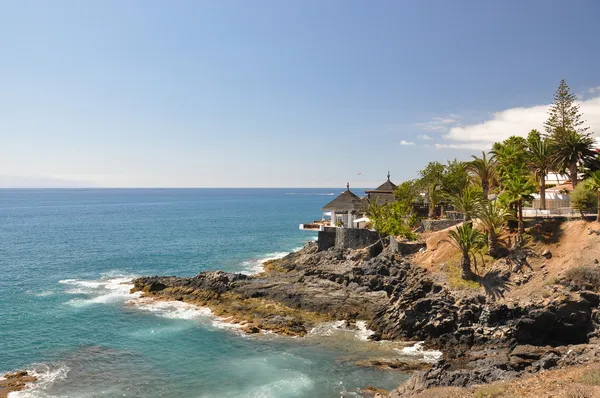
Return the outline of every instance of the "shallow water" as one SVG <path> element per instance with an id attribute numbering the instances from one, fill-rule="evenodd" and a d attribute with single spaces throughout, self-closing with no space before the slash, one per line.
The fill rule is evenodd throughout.
<path id="1" fill-rule="evenodd" d="M 0 190 L 0 301 L 3 307 L 0 322 L 0 372 L 28 368 L 40 377 L 32 390 L 10 395 L 25 397 L 154 397 L 167 396 L 190 397 L 326 397 L 355 396 L 358 388 L 369 386 L 391 388 L 405 380 L 407 375 L 356 366 L 353 362 L 376 354 L 382 356 L 412 354 L 382 343 L 364 342 L 368 330 L 348 331 L 335 324 L 322 326 L 305 338 L 297 339 L 266 335 L 248 337 L 239 333 L 236 328 L 212 316 L 209 311 L 180 303 L 150 302 L 129 294 L 130 280 L 136 276 L 157 274 L 187 276 L 206 270 L 220 269 L 251 273 L 258 270 L 263 259 L 281 256 L 315 238 L 315 234 L 298 230 L 298 224 L 320 217 L 320 209 L 339 189 L 173 189 L 107 190 Z"/>

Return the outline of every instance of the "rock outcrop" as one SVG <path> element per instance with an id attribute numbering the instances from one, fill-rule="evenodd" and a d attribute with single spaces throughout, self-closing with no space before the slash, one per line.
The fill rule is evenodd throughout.
<path id="1" fill-rule="evenodd" d="M 35 376 L 29 375 L 27 371 L 19 371 L 12 373 L 8 373 L 4 375 L 2 380 L 0 380 L 0 398 L 6 398 L 10 392 L 23 391 L 27 386 L 27 384 L 35 382 L 37 379 Z"/>
<path id="2" fill-rule="evenodd" d="M 434 386 L 453 386 L 460 387 L 509 379 L 528 373 L 564 366 L 582 361 L 600 361 L 597 344 L 588 344 L 598 338 L 598 330 L 600 297 L 595 292 L 556 288 L 549 297 L 511 302 L 495 299 L 498 287 L 486 286 L 487 296 L 474 291 L 456 291 L 441 283 L 423 268 L 411 265 L 409 259 L 387 249 L 378 255 L 379 250 L 348 250 L 332 249 L 319 252 L 316 244 L 310 244 L 300 251 L 265 264 L 265 272 L 250 276 L 221 272 L 205 272 L 191 278 L 163 277 L 147 277 L 134 280 L 134 291 L 142 291 L 147 296 L 165 300 L 178 300 L 209 307 L 216 314 L 243 325 L 245 331 L 253 333 L 263 329 L 289 335 L 304 335 L 316 323 L 328 320 L 366 320 L 374 339 L 424 341 L 425 347 L 442 351 L 445 357 L 429 369 L 416 372 L 408 383 L 392 393 L 393 396 L 407 396 Z M 506 271 L 496 275 L 495 282 L 498 286 L 509 283 L 510 273 Z M 366 364 L 407 370 L 402 364 Z"/>

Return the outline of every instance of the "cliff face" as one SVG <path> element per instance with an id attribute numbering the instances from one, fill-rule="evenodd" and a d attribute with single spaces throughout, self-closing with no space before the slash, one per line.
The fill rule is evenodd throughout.
<path id="1" fill-rule="evenodd" d="M 190 278 L 164 277 L 148 277 L 136 279 L 133 291 L 143 291 L 146 296 L 164 300 L 178 300 L 209 307 L 217 314 L 243 325 L 244 330 L 251 333 L 263 329 L 290 335 L 304 335 L 316 323 L 328 320 L 366 320 L 376 339 L 403 340 L 424 340 L 426 347 L 443 350 L 445 358 L 428 371 L 416 373 L 411 381 L 393 394 L 407 396 L 433 386 L 464 386 L 512 378 L 527 373 L 573 364 L 572 345 L 578 344 L 576 361 L 597 361 L 595 345 L 588 343 L 597 337 L 598 307 L 600 299 L 595 292 L 572 289 L 556 289 L 549 297 L 516 301 L 496 300 L 493 294 L 484 295 L 476 291 L 456 291 L 441 283 L 422 267 L 411 265 L 409 258 L 385 251 L 373 258 L 370 249 L 347 251 L 332 249 L 319 253 L 315 244 L 311 244 L 300 251 L 265 264 L 265 272 L 251 276 L 221 272 L 206 272 Z M 507 271 L 496 275 L 498 285 L 509 283 L 514 275 Z"/>
<path id="2" fill-rule="evenodd" d="M 404 259 L 393 255 L 382 255 L 368 260 L 368 251 L 331 250 L 317 253 L 316 244 L 310 244 L 299 252 L 293 253 L 282 259 L 269 262 L 265 265 L 266 271 L 260 274 L 251 276 L 221 272 L 205 272 L 191 278 L 163 277 L 144 277 L 134 281 L 134 291 L 143 291 L 145 295 L 159 299 L 183 301 L 209 307 L 217 315 L 227 317 L 233 322 L 242 323 L 247 331 L 254 332 L 263 329 L 290 335 L 303 335 L 318 322 L 329 320 L 370 320 L 387 305 L 392 289 L 405 275 L 410 266 Z"/>

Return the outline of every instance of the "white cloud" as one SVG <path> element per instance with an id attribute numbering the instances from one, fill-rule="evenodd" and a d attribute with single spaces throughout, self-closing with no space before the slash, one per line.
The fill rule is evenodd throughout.
<path id="1" fill-rule="evenodd" d="M 449 142 L 435 145 L 439 148 L 489 149 L 493 143 L 503 140 L 513 135 L 526 136 L 531 129 L 537 129 L 543 133 L 543 125 L 548 116 L 549 105 L 539 105 L 531 107 L 517 107 L 494 113 L 490 119 L 481 123 L 451 127 L 443 137 Z M 580 109 L 586 121 L 585 126 L 590 127 L 589 131 L 600 135 L 600 96 L 582 101 L 579 101 Z"/>
<path id="2" fill-rule="evenodd" d="M 451 125 L 457 123 L 457 115 L 450 115 L 446 117 L 434 117 L 431 121 L 423 123 L 418 123 L 417 126 L 421 129 L 427 131 L 439 131 L 444 132 L 448 130 Z"/>
<path id="3" fill-rule="evenodd" d="M 415 143 L 414 142 L 410 142 L 405 140 L 401 140 L 400 143 L 400 145 L 415 145 Z"/>
<path id="4" fill-rule="evenodd" d="M 593 87 L 589 89 L 588 88 L 588 92 L 589 94 L 600 93 L 600 86 L 596 86 L 598 87 Z"/>
<path id="5" fill-rule="evenodd" d="M 416 137 L 419 139 L 424 140 L 432 140 L 434 139 L 426 134 L 420 134 Z"/>

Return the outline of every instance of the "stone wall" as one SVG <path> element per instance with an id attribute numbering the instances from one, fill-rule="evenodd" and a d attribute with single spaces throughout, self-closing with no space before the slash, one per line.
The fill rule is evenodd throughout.
<path id="1" fill-rule="evenodd" d="M 318 251 L 324 251 L 334 246 L 336 241 L 336 228 L 332 227 L 325 227 L 323 231 L 318 231 L 318 239 L 317 241 Z"/>
<path id="2" fill-rule="evenodd" d="M 464 221 L 462 220 L 452 219 L 448 219 L 434 220 L 428 219 L 426 220 L 422 220 L 423 231 L 438 231 L 454 226 Z"/>
<path id="3" fill-rule="evenodd" d="M 389 248 L 392 252 L 401 254 L 402 255 L 407 255 L 416 253 L 422 248 L 426 248 L 426 242 L 399 242 L 394 238 L 390 236 L 390 243 Z"/>
<path id="4" fill-rule="evenodd" d="M 344 249 L 348 248 L 353 249 L 357 249 L 364 248 L 373 244 L 380 240 L 379 235 L 374 231 L 366 229 L 344 228 L 337 228 L 335 242 L 335 247 Z"/>

